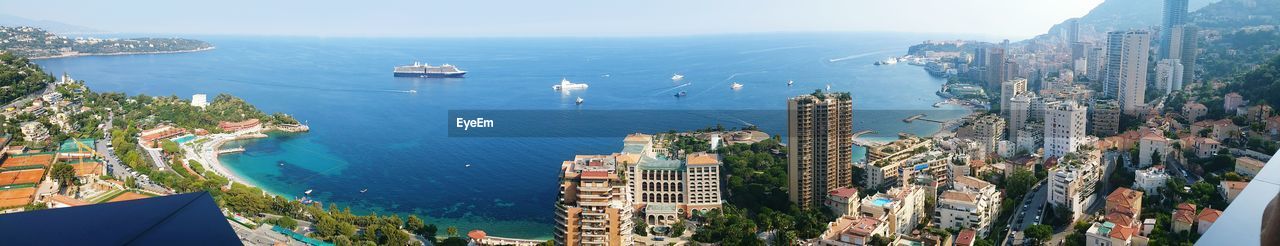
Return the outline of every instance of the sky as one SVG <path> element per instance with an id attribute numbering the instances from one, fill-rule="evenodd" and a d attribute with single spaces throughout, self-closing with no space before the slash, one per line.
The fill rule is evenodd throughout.
<path id="1" fill-rule="evenodd" d="M 131 0 L 106 1 L 96 0 L 0 0 L 0 13 L 38 20 L 51 20 L 117 33 L 209 34 L 345 37 L 457 36 L 465 37 L 514 36 L 660 36 L 776 32 L 849 32 L 853 31 L 975 34 L 1009 38 L 1025 38 L 1046 32 L 1051 26 L 1069 18 L 1082 16 L 1103 0 L 650 0 L 628 1 L 588 0 L 359 0 L 342 1 L 320 0 L 217 0 L 209 1 Z"/>

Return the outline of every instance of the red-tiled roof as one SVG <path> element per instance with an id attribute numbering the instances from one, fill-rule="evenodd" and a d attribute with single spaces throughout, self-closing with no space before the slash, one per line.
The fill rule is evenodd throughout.
<path id="1" fill-rule="evenodd" d="M 473 230 L 467 233 L 468 237 L 474 240 L 484 239 L 487 238 L 487 233 L 481 230 L 476 229 L 478 230 Z"/>
<path id="2" fill-rule="evenodd" d="M 829 192 L 830 195 L 832 195 L 840 197 L 848 198 L 856 195 L 858 191 L 856 188 L 846 187 L 841 187 L 843 188 L 838 188 Z"/>
<path id="3" fill-rule="evenodd" d="M 226 131 L 234 131 L 242 129 L 251 128 L 260 124 L 259 120 L 255 118 L 251 118 L 243 121 L 237 122 L 220 122 L 219 127 Z"/>
<path id="4" fill-rule="evenodd" d="M 1195 211 L 1196 209 L 1194 204 L 1186 203 L 1182 203 L 1177 206 L 1177 210 L 1174 211 L 1172 220 L 1179 222 L 1190 224 L 1195 222 L 1196 213 Z"/>
<path id="5" fill-rule="evenodd" d="M 1206 221 L 1212 223 L 1216 222 L 1217 219 L 1222 215 L 1222 211 L 1217 210 L 1210 208 L 1206 208 L 1199 214 L 1198 219 L 1200 221 Z"/>
<path id="6" fill-rule="evenodd" d="M 581 175 L 582 178 L 593 178 L 597 179 L 608 178 L 610 174 L 606 171 L 594 170 L 592 171 L 583 171 Z"/>

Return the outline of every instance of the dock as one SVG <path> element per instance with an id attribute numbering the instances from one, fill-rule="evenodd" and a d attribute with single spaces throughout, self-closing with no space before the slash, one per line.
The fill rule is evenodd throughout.
<path id="1" fill-rule="evenodd" d="M 242 147 L 236 147 L 238 148 L 225 149 L 217 150 L 216 153 L 217 154 L 236 153 L 237 152 L 243 152 L 246 150 Z"/>
<path id="2" fill-rule="evenodd" d="M 858 131 L 852 134 L 851 138 L 852 144 L 865 147 L 875 147 L 883 144 L 872 141 L 859 138 L 862 136 L 868 134 L 875 133 L 871 130 L 861 130 L 863 131 Z"/>
<path id="3" fill-rule="evenodd" d="M 911 116 L 902 120 L 903 122 L 907 123 L 911 123 L 917 120 L 936 123 L 945 123 L 945 121 L 936 120 L 925 118 L 928 115 L 924 114 L 918 114 Z"/>
<path id="4" fill-rule="evenodd" d="M 874 131 L 870 130 L 861 130 L 863 131 L 858 131 L 852 134 L 852 138 L 856 139 L 857 138 L 863 135 L 868 134 L 874 133 Z"/>

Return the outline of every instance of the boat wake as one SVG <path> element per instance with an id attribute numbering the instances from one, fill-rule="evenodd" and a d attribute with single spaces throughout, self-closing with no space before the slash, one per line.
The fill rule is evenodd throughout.
<path id="1" fill-rule="evenodd" d="M 866 53 L 856 54 L 838 58 L 830 59 L 827 61 L 833 63 L 837 62 L 864 57 L 884 53 L 893 52 L 898 51 L 895 49 L 888 49 L 884 50 L 876 51 Z"/>
<path id="2" fill-rule="evenodd" d="M 796 46 L 789 46 L 770 48 L 754 50 L 751 50 L 739 52 L 739 54 L 748 54 L 768 52 L 774 51 L 794 49 L 810 47 L 812 47 L 812 45 L 800 45 Z"/>
<path id="3" fill-rule="evenodd" d="M 658 95 L 668 93 L 674 90 L 688 86 L 692 84 L 691 82 L 690 82 L 678 85 L 653 93 L 652 95 Z"/>

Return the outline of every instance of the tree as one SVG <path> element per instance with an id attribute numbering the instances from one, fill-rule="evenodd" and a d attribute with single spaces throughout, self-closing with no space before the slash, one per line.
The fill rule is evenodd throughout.
<path id="1" fill-rule="evenodd" d="M 405 229 L 418 234 L 422 234 L 421 232 L 425 227 L 425 223 L 415 215 L 410 215 L 407 219 L 404 227 Z"/>
<path id="2" fill-rule="evenodd" d="M 1049 240 L 1053 233 L 1053 230 L 1050 226 L 1042 224 L 1036 224 L 1029 227 L 1025 230 L 1025 234 L 1027 237 L 1034 238 L 1041 242 L 1045 242 Z"/>
<path id="3" fill-rule="evenodd" d="M 685 231 L 686 227 L 683 220 L 679 220 L 674 224 L 669 228 L 671 228 L 671 232 L 670 236 L 675 237 L 681 237 Z"/>
<path id="4" fill-rule="evenodd" d="M 427 224 L 422 230 L 420 234 L 424 237 L 434 240 L 434 239 L 437 235 L 438 231 L 438 227 L 434 224 Z"/>
<path id="5" fill-rule="evenodd" d="M 889 245 L 890 241 L 890 239 L 884 237 L 878 234 L 874 235 L 871 240 L 870 239 L 869 245 L 878 246 L 885 246 Z"/>
<path id="6" fill-rule="evenodd" d="M 636 218 L 632 220 L 634 225 L 633 229 L 633 233 L 640 236 L 647 236 L 647 231 L 648 226 L 646 222 L 642 219 L 638 218 Z"/>
<path id="7" fill-rule="evenodd" d="M 270 221 L 268 221 L 272 224 L 274 224 L 278 226 L 290 229 L 296 229 L 298 225 L 297 221 L 289 217 L 280 217 Z"/>
<path id="8" fill-rule="evenodd" d="M 173 141 L 169 140 L 165 140 L 161 142 L 161 147 L 163 152 L 167 154 L 174 154 L 179 153 L 182 151 L 181 150 L 177 143 Z"/>
<path id="9" fill-rule="evenodd" d="M 464 246 L 469 245 L 467 241 L 461 238 L 457 237 L 449 237 L 444 240 L 439 244 L 442 246 Z"/>
<path id="10" fill-rule="evenodd" d="M 59 184 L 59 188 L 65 188 L 69 186 L 73 185 L 76 180 L 76 174 L 74 169 L 71 165 L 63 163 L 58 163 L 53 166 L 51 173 L 51 177 Z"/>
<path id="11" fill-rule="evenodd" d="M 1005 187 L 1011 197 L 1022 197 L 1031 187 L 1036 181 L 1034 175 L 1031 171 L 1021 169 L 1017 169 L 1010 177 Z"/>
<path id="12" fill-rule="evenodd" d="M 454 226 L 450 226 L 446 228 L 447 235 L 451 236 L 449 237 L 454 237 L 458 236 L 458 229 Z"/>
<path id="13" fill-rule="evenodd" d="M 1235 172 L 1228 172 L 1224 174 L 1222 179 L 1224 180 L 1231 181 L 1244 181 L 1244 178 L 1237 173 Z"/>
<path id="14" fill-rule="evenodd" d="M 337 246 L 350 246 L 354 245 L 354 242 L 350 239 L 345 236 L 340 236 L 333 237 L 332 239 L 333 243 Z"/>

